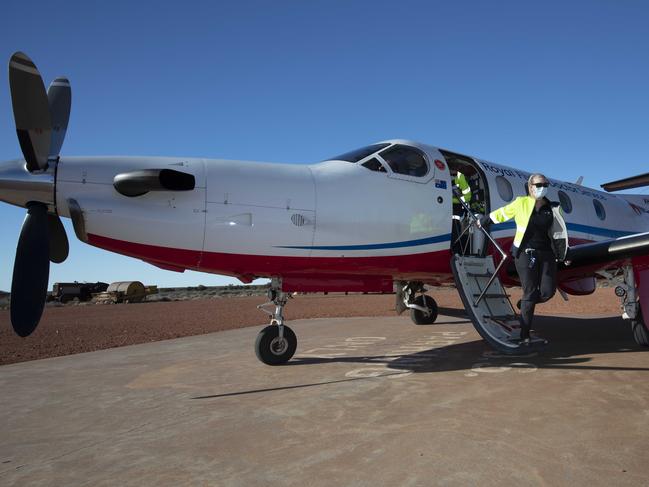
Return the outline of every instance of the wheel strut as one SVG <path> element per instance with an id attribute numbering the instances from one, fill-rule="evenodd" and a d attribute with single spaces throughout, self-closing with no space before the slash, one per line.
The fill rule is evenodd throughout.
<path id="1" fill-rule="evenodd" d="M 634 339 L 638 345 L 645 346 L 649 346 L 649 330 L 646 325 L 643 316 L 638 297 L 634 273 L 632 265 L 627 265 L 613 272 L 601 271 L 596 273 L 608 281 L 610 287 L 614 287 L 615 294 L 620 298 L 622 311 L 623 309 L 622 318 L 631 321 L 631 327 Z"/>
<path id="2" fill-rule="evenodd" d="M 258 336 L 255 345 L 255 352 L 260 361 L 269 365 L 278 365 L 286 363 L 291 359 L 295 352 L 297 344 L 297 339 L 294 333 L 289 327 L 284 324 L 283 310 L 287 303 L 291 295 L 282 291 L 280 278 L 273 278 L 268 293 L 268 297 L 269 301 L 256 307 L 269 315 L 270 315 L 270 325 L 263 329 Z M 274 306 L 274 310 L 266 309 Z"/>

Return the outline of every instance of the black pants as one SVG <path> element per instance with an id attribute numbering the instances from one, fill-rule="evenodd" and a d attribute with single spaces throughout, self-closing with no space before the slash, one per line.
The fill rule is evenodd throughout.
<path id="1" fill-rule="evenodd" d="M 532 255 L 535 257 L 535 264 L 530 268 L 530 256 L 523 249 L 515 260 L 515 265 L 520 279 L 523 292 L 523 296 L 521 300 L 520 320 L 521 326 L 521 337 L 526 339 L 529 335 L 534 315 L 535 304 L 547 301 L 553 297 L 556 291 L 557 271 L 557 264 L 553 251 L 534 251 Z"/>

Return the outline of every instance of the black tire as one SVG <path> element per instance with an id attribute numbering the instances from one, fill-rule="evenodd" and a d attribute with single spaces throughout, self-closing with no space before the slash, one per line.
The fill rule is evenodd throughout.
<path id="1" fill-rule="evenodd" d="M 279 327 L 276 325 L 270 325 L 260 331 L 255 342 L 255 354 L 260 361 L 268 365 L 282 365 L 288 362 L 293 356 L 297 347 L 297 338 L 292 329 L 285 325 L 283 327 L 283 340 L 279 341 Z"/>
<path id="2" fill-rule="evenodd" d="M 649 347 L 649 331 L 646 326 L 642 317 L 642 313 L 639 313 L 636 320 L 632 320 L 631 324 L 632 326 L 632 331 L 635 342 L 640 346 Z"/>
<path id="3" fill-rule="evenodd" d="M 425 325 L 432 324 L 436 321 L 438 314 L 438 306 L 435 300 L 431 296 L 425 295 L 421 295 L 414 300 L 414 304 L 430 309 L 430 315 L 426 316 L 426 314 L 419 310 L 411 308 L 410 311 L 411 320 L 418 325 Z"/>

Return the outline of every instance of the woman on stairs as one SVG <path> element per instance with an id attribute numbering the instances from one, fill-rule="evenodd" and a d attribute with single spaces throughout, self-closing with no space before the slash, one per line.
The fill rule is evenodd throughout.
<path id="1" fill-rule="evenodd" d="M 514 218 L 517 225 L 512 250 L 523 293 L 519 306 L 520 310 L 521 344 L 525 345 L 530 343 L 530 333 L 536 304 L 547 301 L 555 294 L 557 285 L 557 262 L 565 259 L 568 246 L 567 228 L 558 202 L 552 202 L 546 198 L 549 185 L 548 179 L 542 174 L 537 173 L 530 176 L 528 180 L 528 196 L 519 197 L 509 204 L 495 210 L 480 219 L 479 225 L 486 228 L 493 223 L 502 223 Z"/>

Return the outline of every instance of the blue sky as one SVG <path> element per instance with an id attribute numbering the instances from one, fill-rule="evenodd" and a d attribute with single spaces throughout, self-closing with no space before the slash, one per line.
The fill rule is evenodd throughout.
<path id="1" fill-rule="evenodd" d="M 62 155 L 176 155 L 301 163 L 317 161 L 359 146 L 387 138 L 409 138 L 566 180 L 585 176 L 584 184 L 596 187 L 606 181 L 649 171 L 649 156 L 649 3 L 640 1 L 450 2 L 259 1 L 216 2 L 114 1 L 46 2 L 5 0 L 0 8 L 0 59 L 7 61 L 14 51 L 23 50 L 35 61 L 47 82 L 61 74 L 71 78 L 74 105 Z M 77 241 L 66 219 L 72 254 L 64 264 L 51 266 L 51 281 L 137 279 L 162 286 L 230 283 L 230 278 L 188 272 L 181 274 L 162 271 L 141 262 L 95 249 Z M 0 289 L 9 290 L 16 242 L 25 210 L 0 205 Z M 19 157 L 6 74 L 0 78 L 0 161 Z"/>

